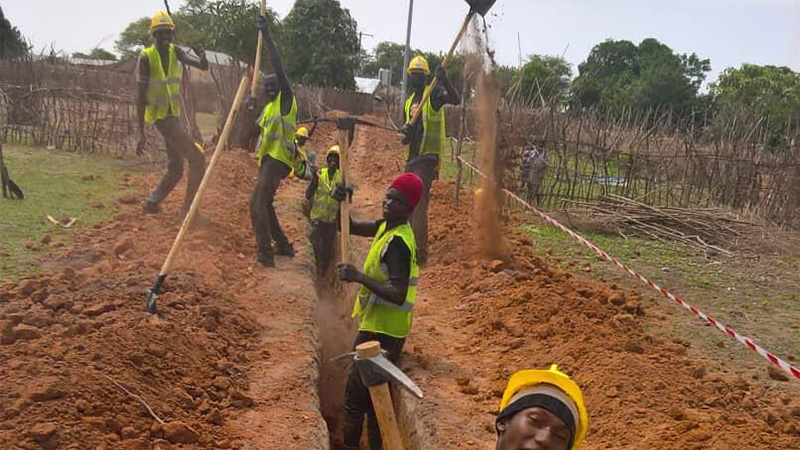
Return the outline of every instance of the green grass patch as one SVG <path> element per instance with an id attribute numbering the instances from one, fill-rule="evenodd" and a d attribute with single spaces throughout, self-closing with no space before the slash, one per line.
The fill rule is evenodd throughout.
<path id="1" fill-rule="evenodd" d="M 0 270 L 0 281 L 14 280 L 40 271 L 40 257 L 55 248 L 58 243 L 69 244 L 76 229 L 80 229 L 111 218 L 114 210 L 112 202 L 125 192 L 119 187 L 118 177 L 124 170 L 124 161 L 109 158 L 77 155 L 73 153 L 50 151 L 41 148 L 12 145 L 5 145 L 4 150 L 5 160 L 12 178 L 25 193 L 25 199 L 20 201 L 0 198 Z M 58 220 L 64 217 L 77 218 L 76 224 L 68 229 L 52 225 L 47 218 L 48 214 Z M 52 242 L 48 245 L 41 244 L 44 236 L 50 236 Z M 86 175 L 94 175 L 95 179 L 83 180 Z"/>

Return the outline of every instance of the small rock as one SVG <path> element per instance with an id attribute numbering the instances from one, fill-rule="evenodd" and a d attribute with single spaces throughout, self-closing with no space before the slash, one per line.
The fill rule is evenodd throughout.
<path id="1" fill-rule="evenodd" d="M 500 398 L 502 398 L 503 394 L 504 394 L 507 383 L 507 381 L 505 380 L 498 380 L 493 383 L 491 390 L 492 388 L 492 393 L 495 397 Z"/>
<path id="2" fill-rule="evenodd" d="M 134 241 L 132 237 L 128 236 L 120 241 L 114 248 L 114 254 L 118 257 L 133 249 L 134 245 Z"/>
<path id="3" fill-rule="evenodd" d="M 75 270 L 69 266 L 65 266 L 63 270 L 63 271 L 62 275 L 65 280 L 71 280 L 75 278 L 76 274 Z"/>
<path id="4" fill-rule="evenodd" d="M 463 393 L 467 395 L 474 395 L 478 394 L 478 388 L 474 386 L 468 385 L 464 386 L 461 386 L 459 390 Z"/>
<path id="5" fill-rule="evenodd" d="M 180 443 L 185 444 L 189 444 L 198 442 L 199 436 L 197 432 L 185 423 L 178 421 L 165 423 L 162 428 L 165 437 L 170 442 L 174 444 Z"/>
<path id="6" fill-rule="evenodd" d="M 42 238 L 41 243 L 44 245 L 49 245 L 52 241 L 52 237 L 48 235 L 46 235 Z"/>
<path id="7" fill-rule="evenodd" d="M 227 377 L 221 376 L 217 376 L 212 382 L 212 386 L 217 389 L 223 391 L 228 389 L 231 385 L 231 380 Z"/>
<path id="8" fill-rule="evenodd" d="M 53 311 L 57 311 L 63 308 L 68 307 L 69 302 L 62 297 L 58 296 L 49 296 L 47 300 L 43 302 L 43 306 Z"/>
<path id="9" fill-rule="evenodd" d="M 506 264 L 501 260 L 492 260 L 490 264 L 490 269 L 493 273 L 497 273 L 501 271 L 505 268 Z"/>
<path id="10" fill-rule="evenodd" d="M 83 181 L 93 181 L 99 178 L 97 175 L 93 174 L 84 174 L 82 178 Z"/>
<path id="11" fill-rule="evenodd" d="M 135 429 L 135 428 L 128 426 L 121 428 L 120 435 L 122 439 L 132 439 L 136 437 L 137 437 L 137 433 Z"/>
<path id="12" fill-rule="evenodd" d="M 144 361 L 145 357 L 143 354 L 139 353 L 134 353 L 129 356 L 129 357 L 131 361 L 135 366 L 140 367 L 141 367 Z"/>
<path id="13" fill-rule="evenodd" d="M 624 345 L 624 349 L 627 351 L 632 353 L 643 354 L 645 351 L 641 344 L 638 342 L 634 340 L 629 340 L 631 341 L 627 341 Z"/>
<path id="14" fill-rule="evenodd" d="M 102 209 L 106 206 L 100 201 L 95 201 L 90 204 L 93 208 L 100 209 Z"/>
<path id="15" fill-rule="evenodd" d="M 44 312 L 44 311 L 39 310 L 33 311 L 25 316 L 22 321 L 23 324 L 32 326 L 38 328 L 46 328 L 54 323 L 54 319 Z"/>
<path id="16" fill-rule="evenodd" d="M 251 397 L 239 391 L 240 390 L 233 389 L 230 393 L 231 405 L 238 408 L 243 408 L 250 407 L 254 406 L 254 399 Z"/>
<path id="17" fill-rule="evenodd" d="M 769 365 L 767 369 L 769 378 L 778 381 L 785 382 L 790 380 L 786 373 L 777 366 L 773 365 Z"/>
<path id="18" fill-rule="evenodd" d="M 636 326 L 636 322 L 633 316 L 629 314 L 618 314 L 612 318 L 613 322 L 617 325 L 622 328 L 632 328 Z"/>
<path id="19" fill-rule="evenodd" d="M 609 296 L 609 301 L 613 304 L 617 306 L 621 306 L 626 303 L 626 299 L 624 293 L 618 291 L 613 293 Z"/>
<path id="20" fill-rule="evenodd" d="M 83 310 L 82 313 L 86 315 L 91 317 L 98 316 L 116 309 L 117 305 L 113 303 L 107 302 L 109 303 L 102 303 L 91 306 Z"/>
<path id="21" fill-rule="evenodd" d="M 146 349 L 147 353 L 158 358 L 162 358 L 166 356 L 167 355 L 167 351 L 165 348 L 156 346 L 151 346 Z"/>
<path id="22" fill-rule="evenodd" d="M 120 197 L 119 198 L 119 202 L 122 204 L 133 204 L 137 202 L 137 197 L 131 194 L 127 194 Z"/>
<path id="23" fill-rule="evenodd" d="M 15 341 L 20 340 L 32 340 L 40 338 L 42 335 L 42 331 L 35 327 L 28 325 L 24 324 L 20 324 L 15 326 L 12 331 Z"/>
<path id="24" fill-rule="evenodd" d="M 33 385 L 28 388 L 27 395 L 33 402 L 41 402 L 51 400 L 58 399 L 64 396 L 61 380 L 57 377 L 50 376 L 32 380 Z"/>
<path id="25" fill-rule="evenodd" d="M 458 377 L 460 378 L 456 378 L 456 383 L 460 386 L 466 386 L 470 384 L 471 383 L 471 379 L 468 377 Z"/>
<path id="26" fill-rule="evenodd" d="M 56 425 L 47 421 L 46 423 L 39 423 L 33 426 L 26 434 L 35 441 L 43 448 L 46 450 L 51 450 L 56 448 L 59 442 L 58 435 L 58 431 Z"/>
<path id="27" fill-rule="evenodd" d="M 208 413 L 207 419 L 209 422 L 215 425 L 222 425 L 224 420 L 223 416 L 219 409 L 215 408 L 213 408 L 209 414 Z"/>
<path id="28" fill-rule="evenodd" d="M 706 374 L 706 370 L 705 366 L 697 366 L 691 370 L 691 375 L 696 379 L 702 379 Z"/>

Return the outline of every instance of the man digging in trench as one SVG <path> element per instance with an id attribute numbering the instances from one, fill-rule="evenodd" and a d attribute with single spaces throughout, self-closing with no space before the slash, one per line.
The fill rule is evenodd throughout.
<path id="1" fill-rule="evenodd" d="M 183 173 L 183 160 L 188 159 L 189 171 L 185 200 L 181 210 L 181 216 L 187 213 L 205 173 L 205 161 L 203 155 L 180 123 L 181 108 L 180 87 L 182 72 L 180 62 L 204 70 L 208 70 L 208 63 L 204 50 L 199 47 L 193 49 L 200 59 L 195 60 L 173 44 L 175 27 L 171 17 L 162 11 L 153 16 L 150 27 L 155 44 L 142 50 L 137 63 L 138 88 L 137 103 L 138 133 L 137 156 L 142 156 L 146 144 L 145 123 L 154 124 L 164 138 L 168 157 L 167 171 L 155 189 L 145 202 L 142 209 L 146 213 L 156 213 L 160 211 L 159 205 L 175 187 Z"/>
<path id="2" fill-rule="evenodd" d="M 406 337 L 410 331 L 419 273 L 417 262 L 417 246 L 409 220 L 423 193 L 423 181 L 414 173 L 404 173 L 393 181 L 383 201 L 383 216 L 382 220 L 361 222 L 350 220 L 350 230 L 352 234 L 374 238 L 364 264 L 363 273 L 350 264 L 339 264 L 337 268 L 339 280 L 361 284 L 354 303 L 352 317 L 358 317 L 358 332 L 353 347 L 368 341 L 379 341 L 389 360 L 396 363 L 401 353 Z M 382 442 L 370 396 L 353 365 L 349 372 L 345 392 L 344 449 L 357 450 L 362 431 L 364 415 L 368 415 L 368 433 L 370 450 L 382 449 Z M 340 202 L 347 196 L 347 189 L 340 185 L 334 190 L 334 198 Z"/>

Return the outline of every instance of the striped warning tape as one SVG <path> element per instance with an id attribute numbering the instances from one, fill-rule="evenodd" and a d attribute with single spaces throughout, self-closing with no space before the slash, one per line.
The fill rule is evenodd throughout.
<path id="1" fill-rule="evenodd" d="M 702 319 L 708 324 L 712 325 L 725 334 L 751 349 L 772 363 L 778 366 L 796 380 L 800 380 L 800 370 L 755 343 L 753 339 L 738 333 L 717 320 L 699 310 L 695 307 L 637 272 L 630 267 L 601 249 L 591 242 L 571 230 L 548 215 L 539 210 L 509 190 L 503 189 L 504 193 L 547 222 L 560 229 L 607 261 L 611 262 L 635 279 L 659 292 L 663 296 L 673 301 Z M 484 174 L 472 164 L 461 157 L 457 156 L 459 160 L 481 176 L 485 178 Z"/>

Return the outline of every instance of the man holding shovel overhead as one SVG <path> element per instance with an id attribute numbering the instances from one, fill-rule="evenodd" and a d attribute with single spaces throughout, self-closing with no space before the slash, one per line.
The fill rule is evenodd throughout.
<path id="1" fill-rule="evenodd" d="M 374 237 L 362 273 L 351 264 L 341 263 L 337 266 L 339 280 L 361 284 L 354 304 L 352 316 L 358 318 L 358 333 L 356 337 L 354 347 L 368 341 L 379 341 L 389 360 L 395 363 L 400 356 L 406 337 L 410 331 L 419 273 L 417 261 L 417 246 L 409 220 L 423 193 L 423 181 L 414 173 L 404 173 L 397 177 L 390 186 L 383 202 L 383 219 L 378 221 L 358 222 L 351 220 L 350 231 L 355 235 Z M 382 442 L 369 392 L 353 366 L 349 373 L 345 393 L 344 449 L 358 450 L 365 413 L 369 416 L 368 428 L 370 450 L 381 450 Z M 345 187 L 338 185 L 334 192 L 334 198 L 341 202 L 347 194 Z"/>
<path id="2" fill-rule="evenodd" d="M 417 241 L 419 263 L 424 265 L 427 261 L 428 207 L 430 190 L 433 180 L 437 178 L 440 163 L 443 158 L 446 142 L 444 104 L 459 105 L 462 99 L 447 77 L 446 70 L 441 66 L 436 69 L 435 75 L 439 83 L 422 106 L 421 104 L 426 86 L 427 77 L 430 73 L 428 62 L 423 56 L 417 56 L 411 60 L 408 69 L 412 91 L 405 104 L 405 124 L 402 129 L 404 145 L 406 143 L 407 161 L 405 171 L 418 175 L 424 181 L 424 193 L 411 221 Z M 418 108 L 422 108 L 421 119 L 411 125 L 412 118 Z"/>
<path id="3" fill-rule="evenodd" d="M 200 59 L 195 60 L 173 44 L 175 23 L 167 13 L 161 11 L 153 16 L 150 27 L 155 44 L 142 50 L 137 63 L 138 88 L 137 109 L 139 140 L 137 146 L 137 156 L 142 156 L 146 142 L 144 123 L 154 124 L 164 138 L 168 157 L 167 171 L 155 189 L 143 205 L 143 212 L 148 213 L 159 213 L 159 204 L 168 196 L 183 175 L 183 159 L 188 159 L 189 171 L 185 200 L 181 212 L 183 216 L 188 211 L 205 171 L 205 161 L 202 153 L 180 123 L 181 106 L 180 87 L 182 72 L 180 62 L 203 70 L 208 70 L 208 62 L 204 50 L 199 47 L 193 49 Z"/>
<path id="4" fill-rule="evenodd" d="M 258 262 L 267 267 L 275 267 L 274 255 L 293 257 L 296 252 L 281 228 L 273 204 L 280 182 L 293 171 L 298 178 L 304 178 L 306 170 L 306 161 L 300 152 L 295 151 L 295 138 L 297 115 L 297 103 L 282 64 L 282 60 L 269 30 L 266 18 L 262 15 L 257 18 L 257 25 L 263 36 L 275 72 L 266 76 L 262 84 L 268 101 L 257 122 L 261 132 L 258 148 L 259 175 L 250 203 L 250 213 L 256 239 Z M 277 249 L 273 251 L 272 240 L 276 242 Z"/>

